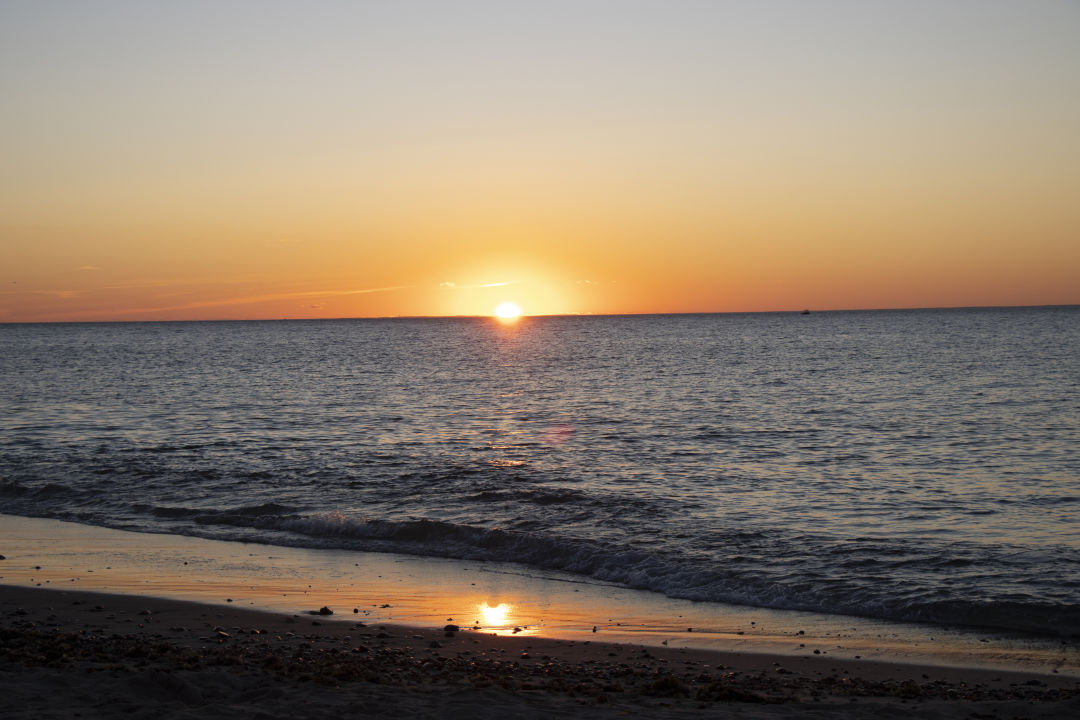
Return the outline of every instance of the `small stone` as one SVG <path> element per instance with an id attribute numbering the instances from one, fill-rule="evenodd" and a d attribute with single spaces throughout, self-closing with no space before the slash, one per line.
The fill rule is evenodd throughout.
<path id="1" fill-rule="evenodd" d="M 459 626 L 455 624 L 448 624 L 443 627 L 445 632 L 453 633 L 459 631 Z"/>
<path id="2" fill-rule="evenodd" d="M 429 643 L 429 647 L 432 648 L 437 649 L 443 647 L 441 643 L 436 640 L 434 640 Z"/>
<path id="3" fill-rule="evenodd" d="M 354 614 L 358 614 L 359 613 L 359 609 L 358 608 L 354 608 L 353 611 Z"/>
<path id="4" fill-rule="evenodd" d="M 332 615 L 333 611 L 327 606 L 324 606 L 319 609 L 318 614 L 323 615 Z"/>

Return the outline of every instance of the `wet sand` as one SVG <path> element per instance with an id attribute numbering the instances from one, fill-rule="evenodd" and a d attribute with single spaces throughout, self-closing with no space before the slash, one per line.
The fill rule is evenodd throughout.
<path id="1" fill-rule="evenodd" d="M 335 614 L 285 614 L 137 596 L 0 586 L 0 696 L 6 699 L 0 716 L 16 718 L 78 717 L 496 717 L 621 716 L 674 717 L 726 714 L 744 717 L 904 717 L 1060 718 L 1080 716 L 1080 682 L 1067 676 L 897 664 L 811 656 L 802 657 L 572 641 L 533 636 L 499 635 L 444 627 L 424 628 L 357 622 L 351 608 L 331 608 Z"/>

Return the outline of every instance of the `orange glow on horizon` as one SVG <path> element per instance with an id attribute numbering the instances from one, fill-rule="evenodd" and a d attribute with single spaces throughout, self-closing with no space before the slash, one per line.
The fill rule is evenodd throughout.
<path id="1" fill-rule="evenodd" d="M 45 3 L 20 3 L 4 12 L 0 67 L 18 69 L 5 93 L 5 161 L 0 166 L 0 322 L 232 320 L 458 316 L 487 317 L 510 296 L 529 316 L 732 312 L 1079 304 L 1080 222 L 1074 190 L 1080 186 L 1080 157 L 1080 97 L 1067 91 L 1080 64 L 1080 13 L 1069 3 L 993 3 L 974 26 L 962 4 L 935 4 L 935 32 L 927 33 L 926 12 L 906 4 L 887 14 L 860 10 L 857 4 L 799 5 L 798 20 L 779 22 L 771 3 L 687 3 L 676 13 L 659 3 L 626 3 L 615 22 L 602 9 L 574 10 L 572 23 L 542 2 L 467 14 L 441 2 L 418 14 L 408 3 L 337 3 L 314 15 L 299 3 L 277 3 L 254 34 L 246 13 L 233 7 L 208 26 L 196 7 L 173 2 L 168 24 L 133 3 L 74 3 L 58 14 Z"/>

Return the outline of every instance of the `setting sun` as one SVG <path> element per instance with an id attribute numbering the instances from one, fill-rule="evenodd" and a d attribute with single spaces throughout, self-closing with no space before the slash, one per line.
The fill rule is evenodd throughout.
<path id="1" fill-rule="evenodd" d="M 522 310 L 520 306 L 511 302 L 504 302 L 497 306 L 494 311 L 495 318 L 504 319 L 514 319 L 519 318 L 522 314 Z"/>

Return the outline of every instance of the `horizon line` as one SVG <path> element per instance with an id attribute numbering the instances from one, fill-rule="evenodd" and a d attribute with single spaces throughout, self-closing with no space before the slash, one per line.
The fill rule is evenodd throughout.
<path id="1" fill-rule="evenodd" d="M 522 314 L 520 318 L 585 317 L 639 317 L 662 316 L 718 315 L 774 314 L 807 314 L 865 312 L 884 312 L 944 310 L 1080 308 L 1080 303 L 1053 304 L 1019 305 L 914 306 L 902 307 L 812 309 L 774 310 L 651 312 L 628 313 L 552 313 Z M 235 318 L 107 320 L 8 320 L 0 321 L 0 325 L 63 324 L 173 323 L 221 322 L 293 322 L 316 321 L 440 319 L 493 319 L 493 314 L 455 314 L 451 315 L 393 315 L 277 318 Z"/>

